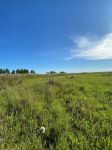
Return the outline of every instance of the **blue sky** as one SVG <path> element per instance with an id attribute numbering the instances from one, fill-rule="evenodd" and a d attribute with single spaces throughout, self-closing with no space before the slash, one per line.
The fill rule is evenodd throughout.
<path id="1" fill-rule="evenodd" d="M 0 67 L 13 69 L 20 68 L 25 68 L 34 69 L 41 74 L 50 70 L 72 72 L 100 71 L 112 71 L 112 0 L 31 0 L 1 0 L 0 3 Z"/>

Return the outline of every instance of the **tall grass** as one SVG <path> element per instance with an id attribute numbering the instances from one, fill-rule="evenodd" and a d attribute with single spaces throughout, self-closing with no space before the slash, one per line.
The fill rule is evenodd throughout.
<path id="1" fill-rule="evenodd" d="M 0 149 L 3 150 L 62 150 L 102 150 L 112 150 L 112 73 L 98 73 L 96 74 L 81 74 L 55 75 L 52 77 L 53 81 L 50 85 L 49 82 L 49 75 L 43 76 L 10 76 L 0 77 Z M 44 134 L 40 133 L 39 130 L 40 127 L 45 127 L 46 131 Z"/>

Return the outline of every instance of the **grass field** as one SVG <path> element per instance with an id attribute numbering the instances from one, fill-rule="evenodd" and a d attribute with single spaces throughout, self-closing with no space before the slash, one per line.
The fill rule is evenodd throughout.
<path id="1" fill-rule="evenodd" d="M 49 75 L 27 76 L 4 76 L 0 77 L 0 150 L 61 150 L 112 150 L 112 73 L 95 73 L 91 74 L 76 74 L 54 75 L 51 78 Z M 45 127 L 46 130 L 44 134 L 39 131 L 40 127 Z M 53 83 L 49 83 L 49 79 L 53 78 Z"/>

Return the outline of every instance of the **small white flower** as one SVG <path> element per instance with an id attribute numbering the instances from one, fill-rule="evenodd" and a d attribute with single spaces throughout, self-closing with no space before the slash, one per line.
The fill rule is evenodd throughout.
<path id="1" fill-rule="evenodd" d="M 45 127 L 40 127 L 39 131 L 44 134 L 45 132 Z"/>

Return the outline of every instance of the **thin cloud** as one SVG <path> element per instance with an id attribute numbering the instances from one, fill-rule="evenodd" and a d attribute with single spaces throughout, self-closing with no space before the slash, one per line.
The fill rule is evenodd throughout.
<path id="1" fill-rule="evenodd" d="M 104 35 L 104 36 L 99 39 L 100 38 L 92 38 L 84 36 L 80 37 L 77 37 L 73 39 L 72 40 L 75 46 L 76 47 L 69 52 L 71 52 L 71 56 L 66 58 L 66 60 L 68 60 L 76 58 L 88 60 L 99 60 L 112 59 L 112 33 L 111 33 Z"/>

